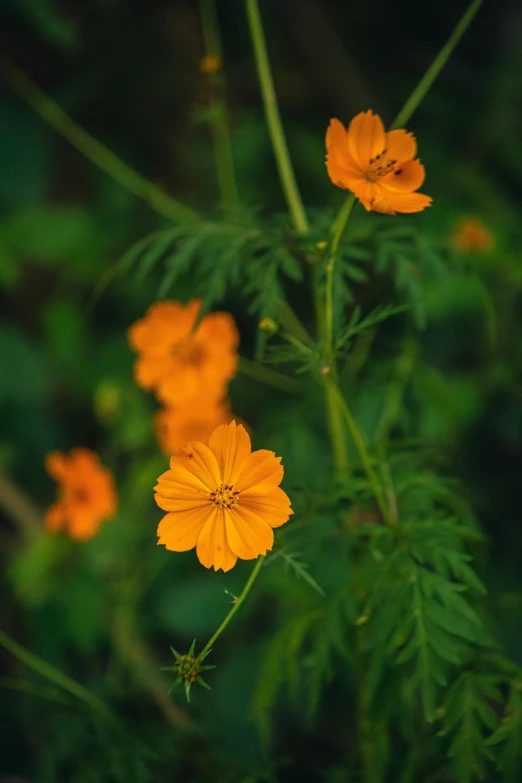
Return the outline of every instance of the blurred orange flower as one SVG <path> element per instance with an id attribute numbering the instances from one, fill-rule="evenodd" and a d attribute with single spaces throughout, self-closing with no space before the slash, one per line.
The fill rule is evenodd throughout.
<path id="1" fill-rule="evenodd" d="M 216 73 L 220 71 L 222 67 L 222 61 L 220 55 L 206 55 L 200 60 L 199 67 L 200 72 L 206 74 L 212 74 Z"/>
<path id="2" fill-rule="evenodd" d="M 414 135 L 402 129 L 386 132 L 381 118 L 370 110 L 359 114 L 352 119 L 347 130 L 338 119 L 332 119 L 326 133 L 326 164 L 329 177 L 336 186 L 352 191 L 367 210 L 393 215 L 397 212 L 412 213 L 420 211 L 431 204 L 432 200 L 429 196 L 415 192 L 424 183 L 425 173 L 423 165 L 415 158 L 417 147 Z"/>
<path id="3" fill-rule="evenodd" d="M 162 409 L 156 414 L 155 421 L 156 434 L 160 447 L 165 454 L 171 455 L 180 447 L 192 441 L 207 443 L 211 434 L 217 426 L 228 422 L 232 419 L 228 402 L 220 402 L 210 403 L 200 398 L 189 402 L 180 407 L 170 406 Z"/>
<path id="4" fill-rule="evenodd" d="M 180 552 L 196 548 L 198 558 L 205 567 L 229 571 L 238 559 L 253 559 L 273 548 L 273 529 L 286 523 L 292 513 L 289 498 L 279 486 L 283 476 L 283 468 L 274 452 L 263 450 L 251 452 L 250 439 L 244 427 L 233 421 L 217 428 L 210 437 L 208 447 L 199 442 L 191 442 L 184 448 L 178 449 L 170 461 L 170 469 L 159 477 L 155 497 L 158 506 L 168 512 L 158 526 L 159 544 L 164 544 L 168 550 Z"/>
<path id="5" fill-rule="evenodd" d="M 45 518 L 46 527 L 53 532 L 65 528 L 72 539 L 83 540 L 89 539 L 97 533 L 102 521 L 112 518 L 117 511 L 117 495 L 112 473 L 105 467 L 101 465 L 98 456 L 93 452 L 84 448 L 75 448 L 67 455 L 60 452 L 51 452 L 46 456 L 45 466 L 49 475 L 57 481 L 59 486 L 57 502 L 48 509 Z"/>
<path id="6" fill-rule="evenodd" d="M 148 310 L 144 318 L 133 324 L 128 331 L 128 338 L 131 346 L 139 355 L 135 365 L 135 380 L 138 385 L 149 390 L 155 390 L 163 402 L 180 405 L 203 395 L 209 401 L 217 401 L 224 397 L 228 382 L 235 374 L 238 362 L 237 350 L 239 337 L 233 318 L 228 313 L 216 312 L 205 315 L 196 329 L 194 329 L 201 306 L 201 300 L 194 299 L 185 305 L 175 301 L 164 301 L 153 304 Z"/>
<path id="7" fill-rule="evenodd" d="M 490 251 L 494 246 L 494 236 L 479 218 L 472 216 L 464 216 L 457 222 L 451 238 L 451 243 L 455 250 L 462 252 L 479 251 Z"/>

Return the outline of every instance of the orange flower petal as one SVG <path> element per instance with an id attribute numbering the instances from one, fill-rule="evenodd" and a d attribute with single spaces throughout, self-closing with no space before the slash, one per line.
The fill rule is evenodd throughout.
<path id="1" fill-rule="evenodd" d="M 68 531 L 70 536 L 75 539 L 84 541 L 93 537 L 98 531 L 102 520 L 96 509 L 90 508 L 85 509 L 80 506 L 70 508 L 70 518 L 68 521 Z"/>
<path id="2" fill-rule="evenodd" d="M 370 163 L 370 159 L 374 158 L 386 148 L 384 126 L 380 117 L 370 110 L 366 112 L 362 112 L 352 119 L 348 128 L 348 144 L 349 150 L 353 158 L 359 165 L 363 171 L 367 170 Z"/>
<path id="3" fill-rule="evenodd" d="M 156 435 L 161 448 L 168 455 L 175 453 L 176 449 L 183 446 L 189 442 L 196 441 L 207 443 L 210 436 L 216 427 L 231 420 L 231 415 L 228 403 L 223 401 L 218 401 L 214 403 L 206 398 L 195 398 L 194 400 L 181 406 L 167 407 L 159 411 L 155 418 Z"/>
<path id="4" fill-rule="evenodd" d="M 158 543 L 164 545 L 169 550 L 178 552 L 187 551 L 195 547 L 199 536 L 206 522 L 212 514 L 212 509 L 208 503 L 203 507 L 191 510 L 190 513 L 169 513 L 162 519 L 158 526 L 157 534 L 159 538 Z"/>
<path id="5" fill-rule="evenodd" d="M 280 487 L 276 487 L 270 484 L 259 484 L 241 493 L 239 507 L 244 507 L 252 511 L 264 520 L 272 527 L 279 527 L 289 520 L 289 516 L 294 513 L 290 507 L 290 500 L 286 494 Z"/>
<path id="6" fill-rule="evenodd" d="M 327 151 L 326 164 L 328 174 L 332 182 L 339 187 L 348 187 L 347 180 L 359 180 L 364 178 L 364 174 L 358 167 L 357 162 L 353 160 L 349 150 L 348 143 L 347 131 L 339 120 L 333 118 L 330 122 L 326 135 L 326 147 Z"/>
<path id="7" fill-rule="evenodd" d="M 69 461 L 65 454 L 55 451 L 46 455 L 45 462 L 45 467 L 50 476 L 57 481 L 63 481 L 69 473 Z"/>
<path id="8" fill-rule="evenodd" d="M 266 450 L 259 450 L 250 454 L 244 461 L 243 466 L 234 484 L 234 489 L 240 491 L 246 490 L 260 483 L 269 483 L 273 485 L 277 485 L 281 482 L 284 472 L 280 457 L 276 457 L 274 452 Z"/>
<path id="9" fill-rule="evenodd" d="M 214 455 L 206 445 L 196 442 L 188 444 L 185 448 L 179 449 L 171 460 L 177 462 L 197 478 L 212 492 L 220 483 L 220 476 L 218 464 Z"/>
<path id="10" fill-rule="evenodd" d="M 413 160 L 417 151 L 417 143 L 414 134 L 403 129 L 397 129 L 386 132 L 385 143 L 386 153 L 387 157 L 400 163 Z"/>
<path id="11" fill-rule="evenodd" d="M 418 159 L 411 160 L 401 164 L 395 171 L 381 178 L 379 182 L 380 186 L 388 190 L 399 193 L 409 193 L 418 189 L 423 183 L 425 179 L 425 169 Z"/>
<path id="12" fill-rule="evenodd" d="M 239 425 L 233 420 L 230 424 L 217 427 L 209 438 L 209 447 L 216 457 L 219 468 L 221 479 L 224 484 L 233 484 L 237 475 L 245 460 L 251 452 L 251 445 L 250 438 L 243 425 Z"/>
<path id="13" fill-rule="evenodd" d="M 45 515 L 45 524 L 47 529 L 54 532 L 63 527 L 66 522 L 63 505 L 57 502 L 48 509 Z"/>
<path id="14" fill-rule="evenodd" d="M 171 469 L 167 471 L 158 478 L 158 483 L 154 489 L 158 492 L 167 497 L 180 497 L 188 499 L 198 496 L 208 496 L 209 490 L 208 486 L 199 478 L 191 472 L 182 464 L 177 459 L 175 454 L 170 460 Z"/>
<path id="15" fill-rule="evenodd" d="M 216 508 L 206 522 L 198 538 L 197 543 L 196 550 L 198 558 L 203 565 L 208 568 L 213 567 L 216 571 L 220 569 L 226 572 L 232 568 L 237 561 L 237 556 L 232 551 L 227 541 L 225 527 L 224 511 Z"/>
<path id="16" fill-rule="evenodd" d="M 365 179 L 361 181 L 348 181 L 348 187 L 355 195 L 363 205 L 367 211 L 373 210 L 374 209 L 373 205 L 376 198 L 378 198 L 379 192 L 378 185 Z"/>
<path id="17" fill-rule="evenodd" d="M 426 195 L 419 193 L 394 193 L 387 191 L 385 195 L 386 201 L 395 212 L 406 213 L 414 213 L 422 210 L 431 205 L 433 199 Z"/>
<path id="18" fill-rule="evenodd" d="M 159 508 L 165 511 L 183 513 L 204 507 L 208 510 L 210 503 L 208 489 L 205 494 L 197 495 L 190 497 L 182 497 L 178 494 L 174 497 L 168 497 L 163 494 L 155 493 L 155 500 Z"/>
<path id="19" fill-rule="evenodd" d="M 253 559 L 272 549 L 274 537 L 273 531 L 266 521 L 253 511 L 240 505 L 236 505 L 225 515 L 226 533 L 231 550 L 242 559 Z"/>

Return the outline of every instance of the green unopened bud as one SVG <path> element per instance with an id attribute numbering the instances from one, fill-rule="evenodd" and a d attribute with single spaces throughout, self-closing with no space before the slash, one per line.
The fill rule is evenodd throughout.
<path id="1" fill-rule="evenodd" d="M 325 241 L 318 241 L 316 244 L 316 248 L 319 252 L 323 252 L 326 248 L 327 246 L 327 242 Z"/>
<path id="2" fill-rule="evenodd" d="M 94 407 L 96 415 L 102 422 L 109 423 L 115 419 L 120 411 L 121 399 L 121 392 L 119 386 L 112 381 L 103 381 L 96 387 L 94 398 Z"/>
<path id="3" fill-rule="evenodd" d="M 209 690 L 211 689 L 201 676 L 201 672 L 215 668 L 214 666 L 206 666 L 202 665 L 203 661 L 211 651 L 210 649 L 202 655 L 197 656 L 194 654 L 195 650 L 195 639 L 188 653 L 186 654 L 180 654 L 171 646 L 171 650 L 175 658 L 174 666 L 170 667 L 163 667 L 162 670 L 171 672 L 176 675 L 174 686 L 183 682 L 187 701 L 190 702 L 190 689 L 192 684 L 196 683 Z"/>
<path id="4" fill-rule="evenodd" d="M 270 335 L 275 334 L 278 330 L 278 326 L 276 322 L 272 318 L 268 317 L 264 317 L 259 321 L 258 325 L 258 329 Z"/>

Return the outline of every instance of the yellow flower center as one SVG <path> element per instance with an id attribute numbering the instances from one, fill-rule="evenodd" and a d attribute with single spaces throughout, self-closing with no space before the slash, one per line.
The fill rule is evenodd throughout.
<path id="1" fill-rule="evenodd" d="M 396 160 L 388 158 L 386 154 L 386 149 L 385 149 L 374 158 L 370 158 L 368 169 L 365 176 L 371 182 L 376 182 L 377 179 L 393 172 L 397 174 L 401 173 L 400 169 L 395 170 Z"/>
<path id="2" fill-rule="evenodd" d="M 221 484 L 217 489 L 210 493 L 210 501 L 222 509 L 229 509 L 238 503 L 239 491 L 234 491 L 232 485 L 227 485 Z"/>

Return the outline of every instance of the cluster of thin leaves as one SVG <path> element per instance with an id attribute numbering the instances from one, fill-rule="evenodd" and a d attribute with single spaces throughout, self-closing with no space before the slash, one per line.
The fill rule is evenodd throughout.
<path id="1" fill-rule="evenodd" d="M 353 641 L 357 635 L 368 672 L 365 688 L 368 707 L 366 743 L 380 749 L 375 780 L 386 780 L 394 761 L 388 755 L 392 727 L 399 725 L 409 743 L 409 758 L 401 760 L 400 781 L 414 781 L 419 768 L 419 747 L 424 743 L 433 768 L 457 783 L 496 779 L 516 783 L 522 770 L 522 671 L 500 655 L 481 609 L 485 588 L 472 567 L 472 553 L 482 546 L 482 537 L 452 483 L 423 466 L 418 456 L 399 454 L 391 460 L 397 507 L 406 517 L 387 527 L 358 505 L 371 497 L 360 489 L 365 480 L 358 478 L 338 491 L 338 537 L 349 544 L 345 583 L 322 601 L 316 597 L 324 593 L 303 559 L 284 549 L 275 552 L 271 561 L 280 560 L 317 593 L 308 611 L 291 614 L 269 643 L 252 710 L 266 739 L 271 736 L 271 717 L 284 692 L 292 698 L 299 712 L 312 719 L 320 705 L 322 695 L 330 682 L 343 680 L 343 688 L 350 688 L 350 670 L 357 676 L 357 655 Z M 356 505 L 346 517 L 349 493 Z M 419 740 L 418 725 L 425 727 L 426 740 Z M 450 515 L 449 508 L 460 508 L 460 516 Z"/>
<path id="2" fill-rule="evenodd" d="M 274 316 L 277 301 L 283 299 L 284 279 L 299 282 L 304 278 L 295 237 L 283 221 L 259 224 L 247 217 L 242 223 L 203 222 L 155 232 L 137 243 L 125 254 L 120 263 L 122 273 L 135 266 L 138 279 L 142 279 L 156 268 L 160 266 L 161 282 L 158 289 L 158 298 L 168 296 L 180 278 L 190 273 L 196 295 L 201 296 L 204 311 L 223 299 L 228 289 L 240 289 L 243 296 L 250 300 L 250 312 L 260 316 Z"/>

